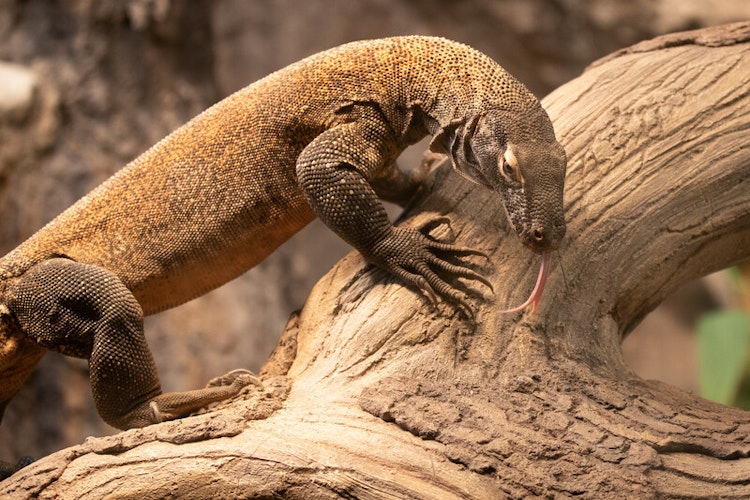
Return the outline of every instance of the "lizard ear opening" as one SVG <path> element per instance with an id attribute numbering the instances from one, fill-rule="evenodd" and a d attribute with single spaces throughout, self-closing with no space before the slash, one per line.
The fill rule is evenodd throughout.
<path id="1" fill-rule="evenodd" d="M 477 113 L 467 122 L 460 120 L 454 120 L 437 132 L 430 143 L 429 151 L 449 155 L 454 168 L 461 176 L 475 184 L 491 187 L 481 170 L 471 148 L 471 140 L 473 136 L 478 122 L 482 115 Z"/>
<path id="2" fill-rule="evenodd" d="M 462 168 L 458 168 L 454 162 L 454 169 L 459 175 L 475 184 L 489 188 L 493 187 L 489 183 L 484 180 L 484 177 L 478 169 L 471 165 L 467 165 Z"/>
<path id="3" fill-rule="evenodd" d="M 487 187 L 491 187 L 474 154 L 472 147 L 472 142 L 477 125 L 482 114 L 476 114 L 469 121 L 462 126 L 457 128 L 451 137 L 450 154 L 454 168 L 457 172 L 465 178 L 476 184 Z"/>

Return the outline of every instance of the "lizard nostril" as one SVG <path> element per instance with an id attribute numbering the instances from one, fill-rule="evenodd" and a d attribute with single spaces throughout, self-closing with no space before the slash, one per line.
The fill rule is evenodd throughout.
<path id="1" fill-rule="evenodd" d="M 538 228 L 534 229 L 533 234 L 534 239 L 537 243 L 541 243 L 545 238 L 544 232 L 543 228 Z"/>

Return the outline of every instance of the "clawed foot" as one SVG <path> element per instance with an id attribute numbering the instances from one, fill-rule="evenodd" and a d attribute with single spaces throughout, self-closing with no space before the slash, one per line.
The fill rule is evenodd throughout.
<path id="1" fill-rule="evenodd" d="M 478 250 L 438 241 L 429 236 L 430 231 L 443 224 L 449 224 L 448 218 L 442 217 L 426 223 L 420 230 L 402 227 L 395 227 L 388 237 L 378 242 L 367 257 L 370 261 L 423 292 L 433 305 L 438 304 L 438 296 L 456 305 L 468 318 L 474 318 L 474 310 L 469 299 L 468 289 L 459 282 L 458 277 L 478 281 L 493 291 L 490 281 L 457 258 L 473 255 L 488 258 L 486 254 Z M 442 276 L 448 276 L 455 285 L 448 282 Z"/>

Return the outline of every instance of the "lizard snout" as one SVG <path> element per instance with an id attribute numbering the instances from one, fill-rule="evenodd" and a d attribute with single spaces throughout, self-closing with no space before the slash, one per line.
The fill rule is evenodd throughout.
<path id="1" fill-rule="evenodd" d="M 550 250 L 555 250 L 559 245 L 566 232 L 565 225 L 554 225 L 532 224 L 528 230 L 524 232 L 521 238 L 525 246 L 538 253 L 541 253 Z"/>

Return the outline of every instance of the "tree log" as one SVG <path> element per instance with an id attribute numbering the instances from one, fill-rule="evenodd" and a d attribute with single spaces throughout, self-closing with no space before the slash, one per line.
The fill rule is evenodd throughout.
<path id="1" fill-rule="evenodd" d="M 280 346 L 264 370 L 266 386 L 217 411 L 85 442 L 35 462 L 0 485 L 0 495 L 73 498 L 242 497 L 339 498 L 485 498 L 537 496 L 630 497 L 750 497 L 750 413 L 719 405 L 659 382 L 641 380 L 624 366 L 619 343 L 640 319 L 683 283 L 750 257 L 750 22 L 658 38 L 595 63 L 583 74 L 543 100 L 569 157 L 566 193 L 568 235 L 558 253 L 538 312 L 502 315 L 501 311 L 526 299 L 540 262 L 513 237 L 494 193 L 468 184 L 444 166 L 398 223 L 418 227 L 440 216 L 451 220 L 432 233 L 489 253 L 486 271 L 494 286 L 494 296 L 480 305 L 477 317 L 469 321 L 445 303 L 433 309 L 422 296 L 350 253 L 318 283 L 298 317 L 292 319 Z"/>

